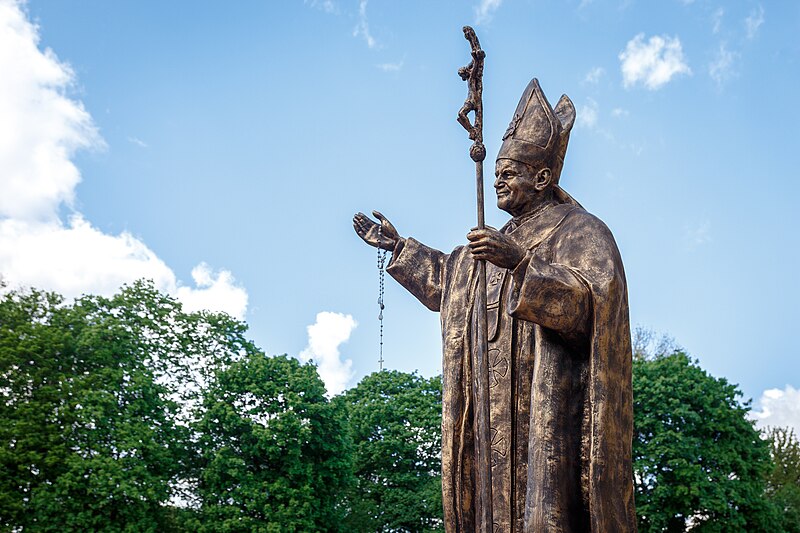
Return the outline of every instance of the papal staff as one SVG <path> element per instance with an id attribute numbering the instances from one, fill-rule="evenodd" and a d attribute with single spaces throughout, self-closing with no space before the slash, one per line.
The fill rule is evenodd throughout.
<path id="1" fill-rule="evenodd" d="M 474 308 L 477 312 L 476 323 L 476 344 L 472 363 L 474 380 L 476 471 L 476 518 L 480 533 L 493 533 L 492 507 L 491 458 L 491 442 L 489 412 L 489 389 L 486 272 L 485 260 L 477 260 L 478 282 Z M 458 114 L 457 120 L 467 131 L 473 143 L 470 148 L 470 156 L 476 166 L 477 210 L 478 229 L 485 229 L 484 201 L 483 163 L 486 154 L 482 133 L 483 114 L 482 95 L 482 80 L 485 54 L 472 27 L 464 26 L 463 31 L 471 46 L 472 61 L 466 66 L 459 69 L 458 74 L 468 85 L 468 96 Z M 468 117 L 469 112 L 474 112 L 474 123 Z"/>

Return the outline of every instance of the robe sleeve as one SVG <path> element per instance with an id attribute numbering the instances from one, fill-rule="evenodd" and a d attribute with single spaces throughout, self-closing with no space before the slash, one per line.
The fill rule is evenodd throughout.
<path id="1" fill-rule="evenodd" d="M 443 267 L 449 255 L 426 246 L 412 238 L 407 238 L 399 241 L 393 252 L 392 258 L 386 270 L 391 276 L 419 300 L 424 306 L 433 311 L 440 311 L 442 294 L 443 278 Z"/>
<path id="2" fill-rule="evenodd" d="M 569 215 L 549 241 L 549 246 L 530 249 L 524 259 L 512 272 L 508 306 L 509 313 L 516 318 L 536 323 L 543 327 L 556 331 L 566 338 L 578 341 L 587 340 L 591 332 L 592 294 L 588 280 L 594 279 L 596 273 L 608 264 L 607 254 L 603 236 L 598 234 L 596 227 L 587 217 Z"/>
<path id="3" fill-rule="evenodd" d="M 589 289 L 583 281 L 569 266 L 555 263 L 549 263 L 538 257 L 535 253 L 529 252 L 524 259 L 512 272 L 512 285 L 509 297 L 509 312 L 513 317 L 538 324 L 567 336 L 585 337 L 589 330 L 589 316 L 591 297 Z"/>

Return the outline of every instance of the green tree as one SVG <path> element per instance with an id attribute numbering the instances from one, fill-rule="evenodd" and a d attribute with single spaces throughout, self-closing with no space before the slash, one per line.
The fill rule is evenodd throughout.
<path id="1" fill-rule="evenodd" d="M 633 447 L 637 513 L 641 533 L 694 531 L 703 532 L 780 532 L 776 510 L 765 496 L 765 476 L 771 467 L 768 446 L 748 419 L 749 404 L 739 402 L 741 394 L 735 385 L 709 375 L 680 350 L 651 358 L 640 355 L 634 359 L 633 376 L 635 434 Z"/>
<path id="2" fill-rule="evenodd" d="M 155 290 L 152 283 L 139 282 L 110 298 L 88 295 L 68 304 L 56 295 L 37 291 L 12 292 L 0 298 L 0 505 L 0 527 L 39 531 L 164 531 L 174 528 L 173 518 L 178 514 L 166 504 L 191 474 L 188 447 L 190 439 L 188 408 L 201 392 L 202 373 L 197 363 L 229 358 L 238 353 L 244 326 L 223 315 L 182 313 L 179 303 Z"/>
<path id="3" fill-rule="evenodd" d="M 800 533 L 800 443 L 791 428 L 771 428 L 767 433 L 767 437 L 771 445 L 770 451 L 773 463 L 773 467 L 767 478 L 769 498 L 775 503 L 781 514 L 781 522 L 784 530 L 788 533 Z"/>
<path id="4" fill-rule="evenodd" d="M 217 372 L 204 399 L 204 407 L 198 427 L 201 467 L 199 493 L 202 503 L 202 532 L 294 532 L 339 531 L 342 526 L 342 508 L 338 505 L 351 477 L 351 453 L 349 432 L 341 406 L 326 399 L 324 386 L 313 364 L 301 364 L 295 359 L 284 356 L 269 357 L 258 351 L 250 350 L 243 357 Z"/>
<path id="5" fill-rule="evenodd" d="M 441 491 L 441 429 L 442 385 L 440 377 L 426 379 L 418 375 L 392 371 L 382 371 L 367 376 L 356 386 L 336 399 L 346 405 L 355 446 L 354 463 L 356 484 L 348 499 L 349 514 L 347 523 L 350 531 L 402 531 L 417 532 L 442 530 L 443 513 Z"/>

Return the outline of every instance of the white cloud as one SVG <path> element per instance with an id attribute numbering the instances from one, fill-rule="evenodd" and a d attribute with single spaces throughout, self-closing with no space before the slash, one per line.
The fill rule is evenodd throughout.
<path id="1" fill-rule="evenodd" d="M 244 319 L 248 300 L 247 291 L 235 284 L 231 273 L 223 270 L 215 274 L 203 262 L 191 272 L 197 288 L 181 286 L 172 270 L 143 242 L 127 232 L 116 235 L 106 234 L 94 227 L 79 214 L 73 214 L 65 225 L 60 221 L 30 221 L 11 219 L 0 220 L 0 269 L 10 288 L 29 286 L 55 291 L 69 298 L 76 297 L 86 293 L 111 295 L 124 284 L 143 278 L 153 280 L 157 288 L 173 295 L 183 302 L 188 311 L 204 309 L 226 312 L 239 319 Z"/>
<path id="2" fill-rule="evenodd" d="M 316 315 L 316 323 L 307 327 L 308 335 L 308 346 L 299 354 L 299 358 L 305 362 L 313 360 L 318 366 L 318 371 L 326 386 L 329 397 L 335 395 L 343 391 L 352 377 L 352 360 L 348 359 L 343 361 L 340 357 L 339 346 L 348 340 L 357 323 L 352 316 L 333 312 L 321 312 Z"/>
<path id="3" fill-rule="evenodd" d="M 183 304 L 186 311 L 199 311 L 205 309 L 209 309 L 226 312 L 230 315 L 239 319 L 244 319 L 248 303 L 248 293 L 241 287 L 236 285 L 232 273 L 226 269 L 215 272 L 203 261 L 193 269 L 191 274 L 197 288 L 181 286 L 174 291 L 175 295 Z"/>
<path id="4" fill-rule="evenodd" d="M 0 2 L 0 70 L 3 74 L 0 84 L 0 182 L 2 189 L 0 196 L 0 217 L 9 217 L 31 219 L 54 219 L 61 203 L 72 205 L 75 187 L 80 182 L 80 173 L 70 159 L 77 149 L 103 146 L 89 114 L 80 103 L 65 97 L 64 92 L 72 85 L 73 73 L 69 66 L 60 62 L 51 50 L 39 51 L 38 28 L 30 23 L 17 2 Z"/>
<path id="5" fill-rule="evenodd" d="M 66 225 L 58 221 L 30 221 L 11 219 L 0 220 L 0 269 L 9 283 L 16 285 L 29 285 L 56 291 L 68 297 L 74 297 L 89 292 L 108 295 L 114 292 L 120 285 L 143 277 L 153 279 L 157 286 L 164 288 L 174 284 L 174 273 L 144 243 L 127 233 L 113 236 L 102 233 L 79 215 L 73 215 Z"/>
<path id="6" fill-rule="evenodd" d="M 597 126 L 599 110 L 597 102 L 591 98 L 587 98 L 586 103 L 578 109 L 576 118 L 577 120 L 577 126 L 591 129 Z"/>
<path id="7" fill-rule="evenodd" d="M 360 0 L 358 18 L 358 23 L 353 32 L 353 36 L 363 38 L 369 48 L 376 48 L 377 43 L 370 33 L 366 11 L 368 0 Z"/>
<path id="8" fill-rule="evenodd" d="M 789 427 L 794 429 L 796 434 L 800 434 L 800 390 L 787 384 L 784 389 L 768 389 L 763 392 L 757 404 L 760 409 L 751 411 L 751 416 L 759 428 L 774 427 Z"/>
<path id="9" fill-rule="evenodd" d="M 121 285 L 142 278 L 152 279 L 160 290 L 191 299 L 192 306 L 231 312 L 240 319 L 244 316 L 247 300 L 245 289 L 234 286 L 231 274 L 224 271 L 194 289 L 181 286 L 172 270 L 143 242 L 126 231 L 116 236 L 103 233 L 75 211 L 64 222 L 59 215 L 61 207 L 71 208 L 81 175 L 71 159 L 77 150 L 102 148 L 104 144 L 91 117 L 80 101 L 70 98 L 67 93 L 74 83 L 74 73 L 68 65 L 60 61 L 51 49 L 39 50 L 38 28 L 28 20 L 20 2 L 0 0 L 0 99 L 0 240 L 0 273 L 11 289 L 22 286 L 31 286 L 59 292 L 68 297 L 89 293 L 108 295 L 118 290 Z"/>
<path id="10" fill-rule="evenodd" d="M 479 4 L 475 8 L 475 24 L 478 25 L 490 22 L 498 8 L 501 6 L 503 0 L 481 0 Z"/>
<path id="11" fill-rule="evenodd" d="M 584 79 L 585 83 L 593 84 L 597 84 L 602 77 L 605 73 L 605 70 L 601 67 L 592 67 L 586 75 Z"/>
<path id="12" fill-rule="evenodd" d="M 709 65 L 709 74 L 719 87 L 735 75 L 734 68 L 734 62 L 738 54 L 727 49 L 725 43 L 721 43 L 713 61 Z"/>
<path id="13" fill-rule="evenodd" d="M 653 36 L 645 43 L 644 34 L 640 33 L 628 42 L 624 51 L 619 54 L 624 86 L 628 88 L 640 83 L 650 90 L 655 90 L 662 87 L 678 74 L 691 74 L 691 71 L 684 59 L 681 44 L 678 37 L 661 36 Z"/>
<path id="14" fill-rule="evenodd" d="M 629 111 L 625 109 L 621 108 L 615 108 L 611 111 L 612 116 L 619 118 L 620 117 L 624 117 L 629 115 Z"/>
<path id="15" fill-rule="evenodd" d="M 722 21 L 724 14 L 724 10 L 722 7 L 718 7 L 712 15 L 712 24 L 713 22 L 712 31 L 713 34 L 717 34 L 720 32 L 722 25 Z"/>
<path id="16" fill-rule="evenodd" d="M 755 39 L 760 27 L 764 22 L 764 9 L 762 5 L 759 5 L 757 9 L 753 9 L 750 14 L 745 20 L 746 35 L 748 39 Z"/>
<path id="17" fill-rule="evenodd" d="M 404 64 L 404 60 L 394 63 L 388 62 L 390 63 L 384 63 L 376 65 L 377 68 L 385 72 L 398 72 L 403 68 Z"/>

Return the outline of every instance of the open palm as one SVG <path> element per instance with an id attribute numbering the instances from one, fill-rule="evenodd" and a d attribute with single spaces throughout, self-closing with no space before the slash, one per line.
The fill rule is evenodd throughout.
<path id="1" fill-rule="evenodd" d="M 373 215 L 381 222 L 374 221 L 367 216 L 360 212 L 353 216 L 353 225 L 356 232 L 366 243 L 372 246 L 391 251 L 400 239 L 399 235 L 393 224 L 378 211 L 373 211 Z"/>

